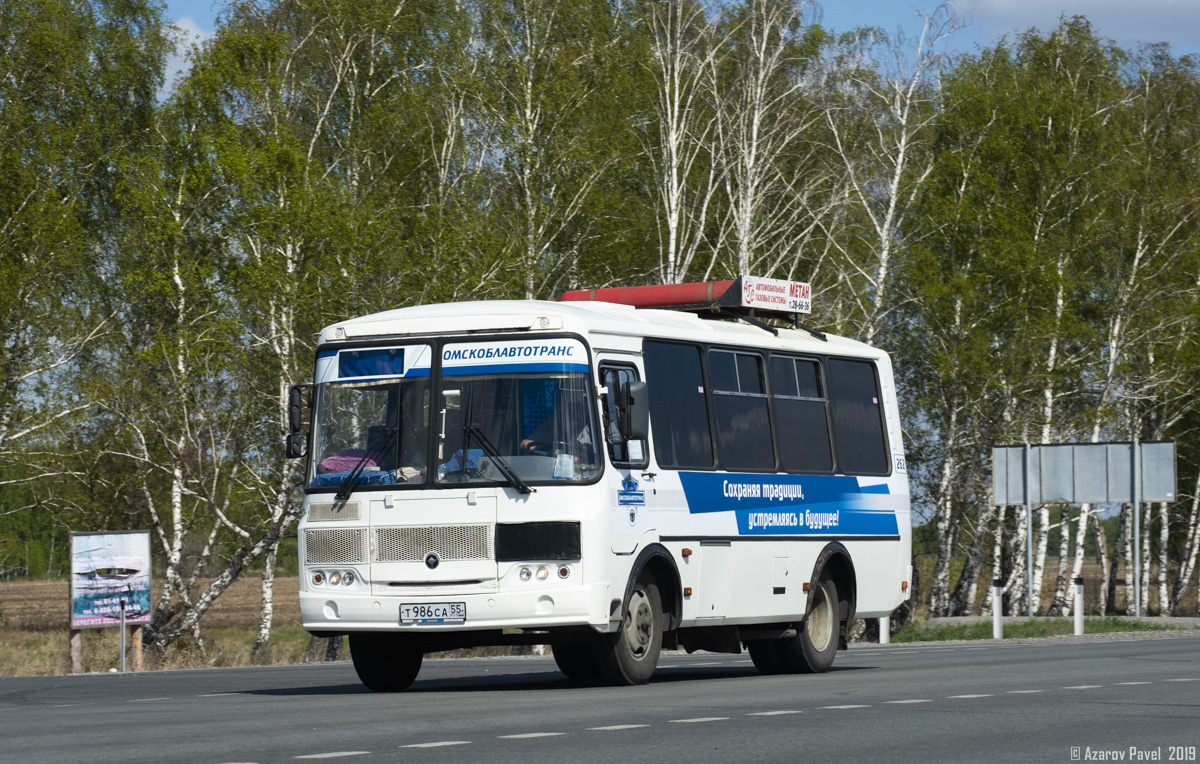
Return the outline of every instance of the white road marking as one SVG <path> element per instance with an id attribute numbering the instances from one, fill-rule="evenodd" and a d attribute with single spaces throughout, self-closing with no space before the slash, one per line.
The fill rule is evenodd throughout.
<path id="1" fill-rule="evenodd" d="M 749 716 L 772 716 L 798 714 L 803 712 L 798 710 L 776 710 L 774 711 L 756 712 L 745 714 Z"/>
<path id="2" fill-rule="evenodd" d="M 983 647 L 978 647 L 974 648 L 963 648 L 964 651 L 973 651 L 986 650 L 991 648 Z"/>
<path id="3" fill-rule="evenodd" d="M 345 751 L 341 752 L 333 752 L 317 754 L 300 755 L 293 757 L 296 759 L 323 759 L 363 755 L 369 755 L 370 751 Z"/>
<path id="4" fill-rule="evenodd" d="M 916 650 L 899 650 L 895 651 L 892 651 L 893 654 L 909 654 L 917 652 Z"/>
<path id="5" fill-rule="evenodd" d="M 965 695 L 948 696 L 949 699 L 973 699 L 977 698 L 994 697 L 990 694 L 967 694 Z"/>
<path id="6" fill-rule="evenodd" d="M 702 662 L 698 663 L 687 663 L 683 665 L 695 666 L 699 667 L 700 666 L 713 666 L 722 665 L 721 662 Z"/>
<path id="7" fill-rule="evenodd" d="M 843 710 L 865 708 L 870 707 L 867 705 L 837 705 L 833 706 L 822 707 L 823 709 L 838 710 Z"/>
<path id="8" fill-rule="evenodd" d="M 61 705 L 57 705 L 53 707 L 72 707 L 70 706 L 74 704 L 63 704 Z"/>
<path id="9" fill-rule="evenodd" d="M 885 704 L 915 704 L 920 703 L 933 702 L 933 699 L 905 699 L 903 700 L 884 701 Z"/>
<path id="10" fill-rule="evenodd" d="M 726 720 L 730 717 L 701 717 L 699 718 L 669 720 L 673 723 L 699 723 L 717 721 Z"/>
<path id="11" fill-rule="evenodd" d="M 159 697 L 155 698 L 151 698 L 137 699 L 130 700 L 127 702 L 145 702 L 160 701 L 169 700 L 172 698 L 166 697 Z"/>
<path id="12" fill-rule="evenodd" d="M 624 724 L 622 725 L 615 725 L 598 727 L 588 728 L 589 731 L 616 731 L 648 727 L 651 725 L 645 724 Z"/>
<path id="13" fill-rule="evenodd" d="M 1200 679 L 1194 678 L 1175 678 L 1171 679 L 1167 679 L 1163 680 L 1169 682 L 1185 682 L 1200 681 Z"/>
<path id="14" fill-rule="evenodd" d="M 1061 689 L 1071 690 L 1092 689 L 1103 687 L 1100 685 L 1081 685 L 1079 686 L 1066 686 Z"/>
<path id="15" fill-rule="evenodd" d="M 497 736 L 501 739 L 528 739 L 557 736 L 562 736 L 566 734 L 562 732 L 536 732 L 532 733 L 527 733 L 507 735 Z"/>
<path id="16" fill-rule="evenodd" d="M 1015 690 L 1013 691 L 1008 691 L 1007 694 L 1031 694 L 1040 693 L 1044 690 Z"/>
<path id="17" fill-rule="evenodd" d="M 881 654 L 878 652 L 859 652 L 854 655 L 865 656 L 877 656 Z"/>
<path id="18" fill-rule="evenodd" d="M 1152 684 L 1154 682 L 1146 681 L 1132 681 L 1130 682 L 1123 682 L 1115 683 L 1115 685 L 1123 686 L 1144 685 Z"/>
<path id="19" fill-rule="evenodd" d="M 471 741 L 438 741 L 436 742 L 432 742 L 415 744 L 411 744 L 399 746 L 401 748 L 434 748 L 470 744 Z"/>
<path id="20" fill-rule="evenodd" d="M 223 693 L 214 693 L 196 696 L 199 697 L 222 697 L 226 696 L 237 695 L 241 693 L 229 692 L 225 692 Z"/>

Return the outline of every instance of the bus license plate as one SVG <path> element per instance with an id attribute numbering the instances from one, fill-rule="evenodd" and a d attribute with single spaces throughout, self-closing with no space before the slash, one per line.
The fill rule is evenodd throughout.
<path id="1" fill-rule="evenodd" d="M 465 621 L 466 615 L 465 602 L 442 603 L 400 604 L 401 623 L 452 623 Z"/>

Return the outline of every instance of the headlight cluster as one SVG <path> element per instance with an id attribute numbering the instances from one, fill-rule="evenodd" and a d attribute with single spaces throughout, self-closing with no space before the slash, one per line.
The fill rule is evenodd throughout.
<path id="1" fill-rule="evenodd" d="M 518 575 L 521 581 L 528 581 L 536 577 L 537 580 L 544 581 L 550 578 L 552 571 L 561 580 L 565 580 L 569 578 L 572 572 L 571 566 L 566 564 L 562 564 L 557 566 L 551 566 L 541 565 L 536 568 L 536 572 L 531 566 L 523 566 L 520 570 Z"/>
<path id="2" fill-rule="evenodd" d="M 349 586 L 355 582 L 356 578 L 355 572 L 351 570 L 341 571 L 331 571 L 327 572 L 318 570 L 314 571 L 310 574 L 310 582 L 315 586 L 321 586 L 327 583 L 332 586 L 342 585 Z"/>

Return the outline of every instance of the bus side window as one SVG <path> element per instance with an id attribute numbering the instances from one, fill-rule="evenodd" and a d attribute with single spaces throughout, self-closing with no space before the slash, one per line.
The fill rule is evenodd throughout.
<path id="1" fill-rule="evenodd" d="M 887 474 L 890 468 L 882 419 L 882 410 L 874 363 L 839 359 L 828 359 L 827 366 L 835 448 L 839 471 L 845 474 Z"/>
<path id="2" fill-rule="evenodd" d="M 826 405 L 822 389 L 819 363 L 813 360 L 793 358 L 788 356 L 772 356 L 770 360 L 772 390 L 776 433 L 779 446 L 780 469 L 787 472 L 830 472 L 833 468 L 832 451 L 830 443 Z"/>
<path id="3" fill-rule="evenodd" d="M 713 468 L 713 452 L 699 348 L 691 345 L 646 341 L 644 345 L 644 359 L 650 402 L 650 412 L 653 446 L 658 466 L 665 468 Z"/>
<path id="4" fill-rule="evenodd" d="M 621 384 L 638 380 L 636 370 L 630 367 L 615 367 L 601 366 L 601 383 L 610 391 L 604 400 L 604 431 L 610 457 L 614 465 L 632 467 L 647 467 L 647 451 L 645 439 L 632 440 L 622 443 L 612 443 L 607 436 L 617 419 L 616 402 L 616 392 Z M 643 400 L 640 405 L 646 405 Z"/>
<path id="5" fill-rule="evenodd" d="M 718 448 L 723 468 L 733 470 L 775 470 L 775 459 L 761 357 L 755 354 L 713 350 L 709 352 L 710 375 L 712 384 Z"/>

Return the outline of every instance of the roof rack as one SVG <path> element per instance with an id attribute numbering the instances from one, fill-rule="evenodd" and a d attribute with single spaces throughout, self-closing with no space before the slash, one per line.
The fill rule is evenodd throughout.
<path id="1" fill-rule="evenodd" d="M 598 301 L 629 305 L 637 308 L 675 310 L 695 313 L 703 318 L 738 318 L 778 335 L 777 330 L 759 319 L 766 317 L 785 318 L 798 328 L 823 341 L 828 340 L 825 334 L 802 323 L 799 315 L 811 313 L 811 287 L 808 283 L 744 276 L 732 280 L 565 291 L 558 301 Z"/>

